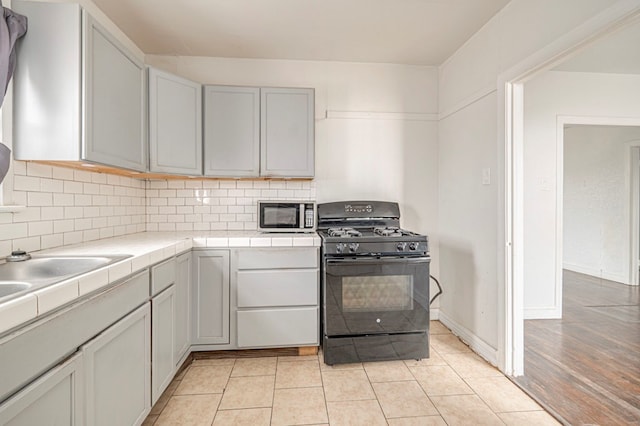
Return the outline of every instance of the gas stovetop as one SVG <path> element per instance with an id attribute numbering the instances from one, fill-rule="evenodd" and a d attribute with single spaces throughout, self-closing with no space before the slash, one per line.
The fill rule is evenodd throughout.
<path id="1" fill-rule="evenodd" d="M 352 227 L 335 227 L 329 228 L 324 231 L 328 237 L 347 238 L 374 237 L 382 237 L 386 238 L 395 237 L 414 237 L 420 235 L 394 226 L 388 226 L 384 227 L 380 226 L 381 227 L 365 228 L 361 228 L 357 229 Z"/>
<path id="2" fill-rule="evenodd" d="M 323 241 L 323 255 L 329 256 L 428 256 L 428 240 L 426 236 L 399 228 L 400 213 L 398 204 L 391 202 L 367 201 L 345 202 L 326 203 L 318 205 L 318 231 Z"/>
<path id="3" fill-rule="evenodd" d="M 355 228 L 343 227 L 337 228 L 322 229 L 318 231 L 323 241 L 323 254 L 328 255 L 345 255 L 368 256 L 399 255 L 428 255 L 428 240 L 426 236 L 393 227 Z"/>

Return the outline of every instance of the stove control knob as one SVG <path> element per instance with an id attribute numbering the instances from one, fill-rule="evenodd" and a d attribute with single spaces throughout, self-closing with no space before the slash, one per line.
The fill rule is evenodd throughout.
<path id="1" fill-rule="evenodd" d="M 336 246 L 336 253 L 340 254 L 341 253 L 343 252 L 343 248 L 342 244 L 338 243 Z"/>
<path id="2" fill-rule="evenodd" d="M 417 250 L 418 246 L 418 243 L 417 242 L 413 242 L 409 244 L 409 249 L 413 251 Z"/>
<path id="3" fill-rule="evenodd" d="M 357 243 L 350 243 L 348 247 L 349 248 L 349 252 L 354 253 L 356 252 L 359 246 L 359 244 Z"/>
<path id="4" fill-rule="evenodd" d="M 406 243 L 402 242 L 401 242 L 397 244 L 397 251 L 404 251 L 406 248 Z"/>

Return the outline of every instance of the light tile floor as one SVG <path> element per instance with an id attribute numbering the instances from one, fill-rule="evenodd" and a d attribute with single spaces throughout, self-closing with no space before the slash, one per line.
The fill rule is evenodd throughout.
<path id="1" fill-rule="evenodd" d="M 252 425 L 389 425 L 393 426 L 414 425 L 555 425 L 559 424 L 535 402 L 497 370 L 473 352 L 439 322 L 431 321 L 431 355 L 429 359 L 329 366 L 322 362 L 322 353 L 316 356 L 219 359 L 202 359 L 193 361 L 171 384 L 153 409 L 143 425 Z"/>

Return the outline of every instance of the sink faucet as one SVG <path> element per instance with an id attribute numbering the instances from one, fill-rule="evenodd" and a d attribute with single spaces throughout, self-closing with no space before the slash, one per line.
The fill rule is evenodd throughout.
<path id="1" fill-rule="evenodd" d="M 23 250 L 14 250 L 16 251 L 12 251 L 11 255 L 5 257 L 4 260 L 7 262 L 18 262 L 25 261 L 31 259 L 31 255 L 25 251 Z"/>

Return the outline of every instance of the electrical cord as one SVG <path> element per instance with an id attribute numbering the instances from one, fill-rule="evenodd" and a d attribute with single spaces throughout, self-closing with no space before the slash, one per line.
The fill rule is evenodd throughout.
<path id="1" fill-rule="evenodd" d="M 434 280 L 438 288 L 438 292 L 431 298 L 429 305 L 433 304 L 433 303 L 437 297 L 438 297 L 443 293 L 442 288 L 439 282 L 434 276 L 430 275 L 430 278 Z"/>

